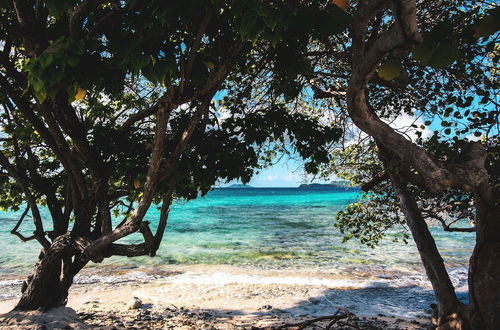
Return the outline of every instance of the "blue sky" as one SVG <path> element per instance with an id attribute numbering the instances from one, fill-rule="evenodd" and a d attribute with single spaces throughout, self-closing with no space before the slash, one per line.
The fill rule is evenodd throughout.
<path id="1" fill-rule="evenodd" d="M 305 180 L 300 161 L 292 159 L 286 159 L 284 157 L 274 165 L 260 171 L 260 173 L 256 174 L 248 184 L 255 187 L 296 187 L 303 183 L 311 183 L 311 177 L 308 181 Z M 226 186 L 240 182 L 234 181 L 227 184 L 223 184 L 220 186 Z M 325 180 L 313 180 L 312 182 L 325 183 Z"/>
<path id="2" fill-rule="evenodd" d="M 282 160 L 274 165 L 261 171 L 260 173 L 253 177 L 249 184 L 256 187 L 295 187 L 302 183 L 303 177 L 301 168 L 299 163 L 293 160 L 286 161 Z"/>

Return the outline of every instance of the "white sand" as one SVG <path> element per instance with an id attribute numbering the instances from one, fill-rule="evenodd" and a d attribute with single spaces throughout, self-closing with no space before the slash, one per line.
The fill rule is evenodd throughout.
<path id="1" fill-rule="evenodd" d="M 354 281 L 347 277 L 340 277 L 336 274 L 316 272 L 267 271 L 226 266 L 201 267 L 195 266 L 177 266 L 178 274 L 142 283 L 138 282 L 75 284 L 71 290 L 68 306 L 79 312 L 92 313 L 98 311 L 105 314 L 114 313 L 127 316 L 129 312 L 127 305 L 134 296 L 142 300 L 143 308 L 164 311 L 170 309 L 189 311 L 195 313 L 205 313 L 217 316 L 217 324 L 255 325 L 262 326 L 332 314 L 340 307 L 349 307 L 339 305 L 332 290 L 350 290 L 355 293 L 370 283 L 369 279 L 364 282 Z M 374 316 L 370 300 L 357 304 L 366 306 L 366 310 L 355 310 L 355 314 Z M 5 313 L 14 307 L 17 299 L 0 302 L 0 313 Z M 410 319 L 398 320 L 398 325 L 403 329 L 419 329 L 417 325 L 409 323 Z M 423 310 L 418 322 L 428 322 Z M 399 317 L 382 317 L 394 323 Z"/>

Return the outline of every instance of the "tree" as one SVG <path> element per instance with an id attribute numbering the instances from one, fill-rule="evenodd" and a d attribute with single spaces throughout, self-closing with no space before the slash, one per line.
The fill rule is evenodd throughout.
<path id="1" fill-rule="evenodd" d="M 350 146 L 341 151 L 342 156 L 351 155 L 351 161 L 344 159 L 336 163 L 357 164 L 348 176 L 373 192 L 365 202 L 359 202 L 340 214 L 340 225 L 350 237 L 357 237 L 367 242 L 380 239 L 385 229 L 401 222 L 401 213 L 412 235 L 435 293 L 438 307 L 438 323 L 441 328 L 498 328 L 500 324 L 500 267 L 496 261 L 500 255 L 500 222 L 498 218 L 500 203 L 498 140 L 499 125 L 498 82 L 498 36 L 499 7 L 464 1 L 419 2 L 410 0 L 392 1 L 359 1 L 355 7 L 349 35 L 335 36 L 325 43 L 315 44 L 315 54 L 322 57 L 311 85 L 317 99 L 324 99 L 347 128 L 352 123 L 363 131 L 365 143 Z M 439 219 L 447 231 L 454 228 L 440 216 L 446 211 L 448 215 L 473 219 L 473 228 L 457 229 L 476 233 L 476 246 L 470 260 L 469 275 L 470 304 L 466 305 L 458 300 L 442 259 L 427 226 L 426 219 Z M 417 131 L 412 139 L 387 122 L 405 114 L 426 120 L 412 128 Z M 422 133 L 426 126 L 439 127 L 429 139 Z M 482 138 L 477 141 L 471 140 L 471 135 Z"/>
<path id="2" fill-rule="evenodd" d="M 237 179 L 248 182 L 269 147 L 287 141 L 313 166 L 328 159 L 325 145 L 339 137 L 339 128 L 320 126 L 316 119 L 288 109 L 283 101 L 277 100 L 269 107 L 246 109 L 241 101 L 227 99 L 228 118 L 222 119 L 214 100 L 220 100 L 229 87 L 237 85 L 266 63 L 256 62 L 255 49 L 257 44 L 272 49 L 290 31 L 300 26 L 317 38 L 342 31 L 348 22 L 349 16 L 333 5 L 322 8 L 314 1 L 300 3 L 253 1 L 104 1 L 94 0 L 48 1 L 15 0 L 2 2 L 0 13 L 0 119 L 2 146 L 0 153 L 0 170 L 1 207 L 5 209 L 27 208 L 12 232 L 24 240 L 36 239 L 43 248 L 33 273 L 24 284 L 17 309 L 46 308 L 65 304 L 73 278 L 88 262 L 99 262 L 112 255 L 134 256 L 155 254 L 163 237 L 171 202 L 174 197 L 190 199 L 208 192 L 216 181 Z M 37 230 L 28 238 L 17 230 L 30 211 Z M 158 225 L 153 229 L 144 217 L 148 209 L 157 206 L 161 209 Z M 144 243 L 127 244 L 116 241 L 137 232 L 142 234 Z M 40 206 L 50 210 L 50 219 L 41 218 Z M 239 94 L 248 98 L 248 91 Z"/>
<path id="3" fill-rule="evenodd" d="M 332 165 L 358 166 L 348 176 L 372 191 L 365 200 L 350 206 L 347 212 L 341 213 L 339 226 L 351 236 L 361 238 L 365 243 L 372 244 L 382 238 L 385 230 L 396 224 L 407 224 L 419 249 L 423 263 L 436 294 L 439 324 L 444 327 L 484 326 L 493 329 L 498 327 L 500 293 L 498 289 L 499 269 L 494 261 L 499 255 L 498 238 L 499 233 L 497 214 L 499 209 L 498 158 L 498 49 L 499 9 L 493 5 L 463 1 L 418 2 L 382 0 L 358 3 L 351 8 L 354 18 L 350 25 L 350 32 L 312 40 L 304 39 L 300 32 L 290 34 L 275 50 L 261 56 L 275 56 L 274 76 L 266 74 L 253 80 L 260 86 L 277 85 L 283 98 L 299 106 L 308 105 L 316 116 L 329 115 L 331 124 L 344 129 L 343 142 L 350 144 L 352 125 L 362 130 L 361 139 L 367 143 L 353 144 L 336 154 L 342 156 Z M 443 262 L 424 220 L 432 218 L 442 222 L 444 229 L 476 233 L 477 245 L 470 262 L 470 305 L 458 301 Z M 413 138 L 388 123 L 403 115 L 414 117 Z M 457 228 L 440 215 L 444 211 L 447 217 L 468 218 L 474 224 L 474 228 Z M 269 95 L 266 101 L 271 105 L 276 95 L 259 87 L 259 95 Z M 431 138 L 424 137 L 423 133 L 429 126 L 436 131 Z M 346 1 L 334 1 L 347 10 Z M 480 141 L 472 141 L 470 136 L 482 137 Z M 314 174 L 319 168 L 307 167 Z"/>

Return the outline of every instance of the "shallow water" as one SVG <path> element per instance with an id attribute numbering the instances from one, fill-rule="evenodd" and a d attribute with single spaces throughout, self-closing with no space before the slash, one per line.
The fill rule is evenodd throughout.
<path id="1" fill-rule="evenodd" d="M 333 271 L 340 276 L 352 275 L 357 278 L 349 285 L 354 288 L 358 285 L 377 289 L 381 286 L 426 288 L 426 296 L 422 298 L 426 303 L 430 300 L 428 291 L 429 285 L 423 273 L 417 250 L 413 244 L 393 243 L 392 238 L 397 234 L 389 234 L 387 239 L 375 250 L 353 241 L 342 244 L 342 236 L 333 225 L 336 213 L 349 203 L 357 200 L 359 192 L 355 189 L 248 188 L 240 189 L 225 188 L 212 191 L 206 197 L 187 202 L 176 202 L 170 214 L 168 228 L 157 256 L 153 258 L 147 257 L 132 258 L 112 257 L 94 269 L 105 276 L 101 276 L 99 281 L 113 281 L 113 270 L 123 271 L 137 267 L 146 267 L 159 270 L 166 265 L 226 265 L 273 270 L 282 269 Z M 13 286 L 12 279 L 28 274 L 36 260 L 39 248 L 36 242 L 23 243 L 9 233 L 21 212 L 0 213 L 0 280 L 0 286 Z M 473 236 L 469 234 L 449 233 L 432 228 L 436 241 L 451 272 L 453 281 L 462 288 L 467 276 L 465 268 L 473 246 Z M 155 227 L 159 214 L 157 208 L 152 208 L 145 217 Z M 20 228 L 27 235 L 34 227 L 28 222 Z M 76 280 L 84 283 L 91 274 L 87 273 Z M 141 241 L 138 235 L 126 240 L 130 242 Z M 49 216 L 44 209 L 43 216 Z"/>

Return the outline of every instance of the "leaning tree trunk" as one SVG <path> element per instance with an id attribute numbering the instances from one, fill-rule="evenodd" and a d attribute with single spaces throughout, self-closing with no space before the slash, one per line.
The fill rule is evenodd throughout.
<path id="1" fill-rule="evenodd" d="M 469 277 L 469 291 L 471 302 L 472 317 L 482 321 L 487 329 L 500 329 L 500 207 L 499 202 L 492 198 L 487 199 L 482 196 L 476 194 L 476 226 L 477 232 L 476 245 L 470 260 Z"/>
<path id="2" fill-rule="evenodd" d="M 450 279 L 442 258 L 438 250 L 433 237 L 429 230 L 412 193 L 404 182 L 394 173 L 390 173 L 391 181 L 395 189 L 400 202 L 400 205 L 405 215 L 406 221 L 415 242 L 427 275 L 432 285 L 435 294 L 437 305 L 437 317 L 432 321 L 441 329 L 469 329 L 471 326 L 470 318 L 466 306 L 459 301 L 456 295 L 454 287 Z"/>
<path id="3" fill-rule="evenodd" d="M 65 305 L 67 301 L 69 287 L 70 287 L 76 274 L 86 264 L 85 260 L 80 259 L 80 254 L 78 246 L 68 233 L 56 238 L 49 248 L 41 255 L 33 273 L 23 285 L 22 290 L 22 295 L 15 309 L 30 310 L 41 308 L 45 309 Z"/>

